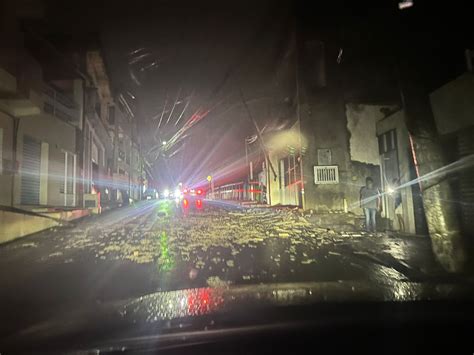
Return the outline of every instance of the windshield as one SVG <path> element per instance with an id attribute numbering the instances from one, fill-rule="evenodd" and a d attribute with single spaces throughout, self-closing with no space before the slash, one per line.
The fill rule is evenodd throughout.
<path id="1" fill-rule="evenodd" d="M 274 305 L 339 301 L 403 301 L 438 298 L 453 300 L 472 285 L 472 243 L 474 212 L 474 82 L 472 68 L 474 49 L 471 20 L 463 9 L 408 0 L 376 1 L 377 7 L 361 1 L 304 2 L 300 1 L 181 2 L 163 1 L 41 1 L 2 1 L 0 60 L 0 313 L 3 319 L 0 335 L 10 334 L 81 308 L 127 301 L 127 312 L 135 312 L 136 299 L 149 301 L 151 314 L 168 319 L 211 312 L 240 298 Z M 440 24 L 455 21 L 448 29 Z"/>

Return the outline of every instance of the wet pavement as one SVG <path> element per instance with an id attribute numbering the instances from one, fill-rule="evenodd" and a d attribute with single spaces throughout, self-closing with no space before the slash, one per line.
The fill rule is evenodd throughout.
<path id="1" fill-rule="evenodd" d="M 381 284 L 389 288 L 394 299 L 412 298 L 417 288 L 407 291 L 401 284 L 448 283 L 454 280 L 437 265 L 433 258 L 429 239 L 420 237 L 397 237 L 384 234 L 372 235 L 361 232 L 336 232 L 321 228 L 309 222 L 302 213 L 288 209 L 244 208 L 221 202 L 207 201 L 201 206 L 184 209 L 173 201 L 143 201 L 138 204 L 82 220 L 74 226 L 47 231 L 0 246 L 0 313 L 3 321 L 0 327 L 0 335 L 14 332 L 41 320 L 54 317 L 78 308 L 144 296 L 161 291 L 164 298 L 171 291 L 195 289 L 240 289 L 248 287 L 290 283 L 310 284 L 341 283 L 351 290 L 362 285 Z"/>

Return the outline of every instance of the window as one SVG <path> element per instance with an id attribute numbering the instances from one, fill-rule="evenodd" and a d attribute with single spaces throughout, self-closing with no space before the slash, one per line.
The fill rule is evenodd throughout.
<path id="1" fill-rule="evenodd" d="M 61 183 L 60 188 L 60 193 L 70 194 L 74 193 L 74 187 L 75 177 L 74 173 L 75 169 L 75 160 L 76 158 L 74 154 L 66 152 L 63 152 L 63 160 L 61 165 L 62 173 L 63 174 Z M 67 184 L 67 189 L 65 192 L 65 181 Z"/>
<path id="2" fill-rule="evenodd" d="M 101 118 L 101 106 L 100 102 L 96 102 L 94 109 L 95 107 L 95 111 L 98 117 Z"/>
<path id="3" fill-rule="evenodd" d="M 108 122 L 111 126 L 112 125 L 115 123 L 115 107 L 113 106 L 109 106 L 108 118 Z"/>
<path id="4" fill-rule="evenodd" d="M 378 135 L 379 154 L 388 153 L 386 152 L 392 151 L 397 149 L 397 142 L 396 131 L 397 130 L 393 129 L 379 136 Z"/>
<path id="5" fill-rule="evenodd" d="M 98 165 L 104 166 L 106 165 L 105 154 L 105 150 L 103 148 L 99 147 L 98 148 L 98 155 L 100 160 L 100 164 Z"/>
<path id="6" fill-rule="evenodd" d="M 97 145 L 93 142 L 92 144 L 91 155 L 91 159 L 95 164 L 99 164 L 99 153 Z"/>
<path id="7" fill-rule="evenodd" d="M 294 184 L 298 182 L 300 178 L 300 170 L 299 159 L 294 155 L 290 155 L 285 158 L 280 160 L 280 164 L 279 167 L 280 175 L 283 179 L 280 179 L 280 188 Z M 284 170 L 284 174 L 281 173 Z"/>
<path id="8" fill-rule="evenodd" d="M 130 165 L 131 159 L 130 154 L 131 156 L 131 151 L 129 155 L 128 153 L 126 156 L 126 161 L 125 159 L 126 164 Z"/>

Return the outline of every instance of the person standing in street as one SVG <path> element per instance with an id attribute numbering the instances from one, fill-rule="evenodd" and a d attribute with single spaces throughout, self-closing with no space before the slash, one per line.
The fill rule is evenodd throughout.
<path id="1" fill-rule="evenodd" d="M 363 208 L 364 213 L 365 217 L 365 226 L 367 232 L 376 232 L 376 216 L 377 210 L 379 210 L 381 205 L 380 192 L 377 188 L 374 187 L 373 179 L 370 177 L 366 177 L 366 185 L 361 188 L 360 193 L 360 207 Z"/>

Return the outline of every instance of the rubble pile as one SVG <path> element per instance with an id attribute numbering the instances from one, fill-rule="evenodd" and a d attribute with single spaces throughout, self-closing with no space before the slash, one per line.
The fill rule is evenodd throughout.
<path id="1" fill-rule="evenodd" d="M 104 260 L 126 260 L 138 263 L 147 263 L 156 262 L 169 267 L 172 260 L 194 264 L 194 268 L 201 269 L 210 264 L 210 267 L 231 269 L 235 267 L 234 260 L 218 255 L 206 263 L 204 256 L 210 248 L 227 248 L 233 258 L 245 248 L 256 248 L 258 244 L 264 244 L 274 238 L 288 240 L 290 260 L 299 260 L 296 246 L 315 248 L 320 246 L 343 242 L 349 237 L 363 236 L 359 233 L 337 233 L 328 229 L 321 228 L 310 222 L 306 216 L 298 210 L 284 209 L 250 208 L 239 210 L 231 210 L 207 208 L 203 211 L 182 215 L 170 208 L 165 214 L 159 207 L 148 212 L 103 225 L 95 223 L 86 228 L 71 231 L 69 235 L 59 238 L 62 248 L 72 250 L 86 250 L 92 253 L 96 258 Z M 315 260 L 303 255 L 302 264 L 312 264 Z M 281 262 L 277 255 L 271 258 L 277 265 Z M 48 258 L 54 257 L 57 253 L 51 253 Z M 56 252 L 62 252 L 59 248 Z"/>

